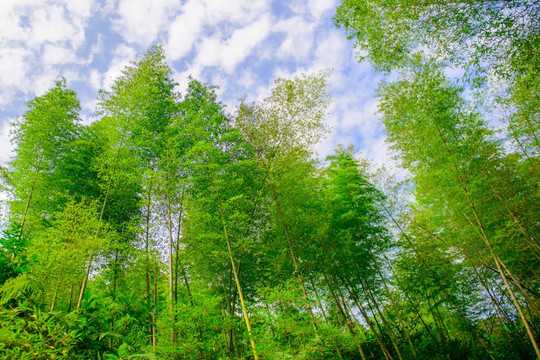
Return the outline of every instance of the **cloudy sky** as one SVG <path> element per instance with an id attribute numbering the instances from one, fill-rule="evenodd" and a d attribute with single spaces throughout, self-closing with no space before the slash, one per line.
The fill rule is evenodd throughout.
<path id="1" fill-rule="evenodd" d="M 334 27 L 332 19 L 338 0 L 69 0 L 1 0 L 0 9 L 0 164 L 5 165 L 10 157 L 9 123 L 24 113 L 26 101 L 44 93 L 63 75 L 70 87 L 77 92 L 83 109 L 83 121 L 88 124 L 93 118 L 98 90 L 107 88 L 127 64 L 156 43 L 162 44 L 181 90 L 189 75 L 218 86 L 219 97 L 231 113 L 243 96 L 252 101 L 263 98 L 277 77 L 289 77 L 299 73 L 309 73 L 328 68 L 334 69 L 328 89 L 334 100 L 327 121 L 333 131 L 318 149 L 320 157 L 328 155 L 337 144 L 353 144 L 367 158 L 381 164 L 387 157 L 383 131 L 375 114 L 377 107 L 374 91 L 381 78 L 369 65 L 356 63 L 351 41 L 347 41 L 343 31 Z"/>

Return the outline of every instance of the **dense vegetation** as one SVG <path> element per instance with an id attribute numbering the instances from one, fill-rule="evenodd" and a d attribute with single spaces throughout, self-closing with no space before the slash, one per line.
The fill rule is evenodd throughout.
<path id="1" fill-rule="evenodd" d="M 379 85 L 380 116 L 396 158 L 411 177 L 400 183 L 384 169 L 375 170 L 356 156 L 353 148 L 339 147 L 324 162 L 318 159 L 313 149 L 326 133 L 325 117 L 330 100 L 325 90 L 328 72 L 276 80 L 269 97 L 257 103 L 241 103 L 231 115 L 218 100 L 213 86 L 191 79 L 184 94 L 178 94 L 161 47 L 155 46 L 126 68 L 108 92 L 100 92 L 96 115 L 100 118 L 87 127 L 80 124 L 78 95 L 62 79 L 44 95 L 31 100 L 12 130 L 16 152 L 7 169 L 2 169 L 1 186 L 10 194 L 9 223 L 0 240 L 0 358 L 10 359 L 532 359 L 540 356 L 537 340 L 540 333 L 539 269 L 540 260 L 539 145 L 539 3 L 535 1 L 364 1 L 344 0 L 333 19 L 344 28 L 364 58 L 395 80 Z M 456 66 L 464 71 L 461 81 L 451 81 L 445 74 Z"/>

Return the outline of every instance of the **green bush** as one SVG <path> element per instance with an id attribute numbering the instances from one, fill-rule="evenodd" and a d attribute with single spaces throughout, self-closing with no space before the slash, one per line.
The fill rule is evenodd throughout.
<path id="1" fill-rule="evenodd" d="M 77 340 L 77 332 L 69 330 L 63 318 L 60 318 L 54 314 L 42 312 L 36 309 L 22 307 L 11 309 L 0 307 L 0 359 L 69 359 L 71 350 Z"/>

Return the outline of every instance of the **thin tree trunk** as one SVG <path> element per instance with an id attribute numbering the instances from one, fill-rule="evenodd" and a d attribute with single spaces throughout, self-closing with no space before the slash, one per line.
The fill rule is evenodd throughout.
<path id="1" fill-rule="evenodd" d="M 108 181 L 106 193 L 103 202 L 100 213 L 99 219 L 99 223 L 101 223 L 110 192 L 113 177 L 116 170 L 116 164 L 119 158 L 120 152 L 121 147 L 122 149 L 124 139 L 122 139 L 121 144 L 118 149 L 113 166 L 112 171 L 110 174 Z M 77 309 L 81 308 L 82 303 L 86 289 L 88 280 L 90 273 L 93 260 L 94 256 L 94 250 L 90 254 L 87 265 L 84 277 L 82 281 L 77 304 Z M 95 233 L 94 237 L 97 237 L 100 229 L 98 228 Z"/>
<path id="2" fill-rule="evenodd" d="M 400 360 L 404 360 L 399 349 L 396 342 L 396 336 L 394 332 L 383 315 L 377 303 L 373 294 L 365 282 L 364 281 L 363 288 L 364 286 L 368 295 L 368 302 L 370 298 L 372 302 L 380 317 L 384 327 L 386 328 L 391 341 L 393 346 L 397 353 Z"/>
<path id="3" fill-rule="evenodd" d="M 383 204 L 383 208 L 388 214 L 392 220 L 398 228 L 411 247 L 426 270 L 430 273 L 440 289 L 441 289 L 447 298 L 454 306 L 473 333 L 477 339 L 481 344 L 489 355 L 492 360 L 496 360 L 492 354 L 487 345 L 482 339 L 472 325 L 469 320 L 455 301 L 450 295 L 444 286 L 440 282 L 438 278 L 434 273 L 425 260 L 418 251 L 408 236 L 404 231 L 399 224 L 385 206 Z"/>
<path id="4" fill-rule="evenodd" d="M 530 306 L 534 309 L 537 314 L 540 314 L 540 310 L 536 304 L 536 303 L 527 293 L 521 283 L 509 269 L 499 256 L 497 256 L 497 258 L 500 264 L 508 274 L 513 281 L 520 290 L 524 296 L 527 301 L 528 301 Z M 507 281 L 509 280 L 507 277 Z"/>
<path id="5" fill-rule="evenodd" d="M 328 284 L 329 288 L 344 319 L 348 328 L 354 338 L 355 336 L 357 341 L 356 340 L 358 350 L 363 360 L 365 360 L 365 355 L 363 349 L 361 345 L 361 339 L 356 336 L 353 326 L 353 322 L 349 314 L 353 312 L 349 312 L 347 302 L 335 277 L 333 274 L 333 281 L 332 283 L 336 285 L 336 289 L 337 289 L 340 295 L 341 301 L 340 305 L 340 301 L 332 289 L 328 279 L 325 272 L 323 272 Z"/>
<path id="6" fill-rule="evenodd" d="M 448 343 L 453 340 L 447 327 L 441 314 L 438 310 L 438 306 L 436 304 L 437 299 L 430 293 L 429 289 L 427 289 L 425 284 L 422 280 L 423 291 L 426 301 L 428 305 L 430 314 L 433 318 L 434 324 L 440 336 L 440 340 Z"/>
<path id="7" fill-rule="evenodd" d="M 312 280 L 311 279 L 309 280 L 316 297 L 318 304 L 321 310 L 321 312 L 326 323 L 328 324 L 328 319 L 325 312 L 324 308 L 321 302 L 316 288 Z"/>
<path id="8" fill-rule="evenodd" d="M 287 226 L 284 218 L 275 188 L 272 182 L 270 182 L 270 185 L 274 199 L 282 225 L 293 262 L 298 281 L 301 287 L 305 302 L 306 308 L 307 308 L 312 320 L 312 325 L 317 332 L 317 327 L 313 311 L 309 302 L 309 298 L 307 292 L 302 275 L 301 274 L 299 266 L 292 244 Z"/>
<path id="9" fill-rule="evenodd" d="M 518 301 L 514 292 L 509 283 L 506 275 L 502 267 L 504 266 L 504 268 L 513 279 L 516 284 L 526 298 L 530 299 L 524 289 L 519 286 L 519 282 L 502 261 L 495 253 L 489 240 L 483 228 L 483 226 L 472 203 L 471 206 L 477 223 L 480 229 L 482 237 L 489 250 L 498 270 L 501 275 L 506 288 L 509 293 L 514 304 L 526 329 L 527 333 L 536 353 L 537 357 L 540 358 L 540 349 L 532 332 L 532 330 Z M 535 306 L 533 302 L 531 300 L 531 305 Z M 535 310 L 539 311 L 535 307 Z M 465 215 L 469 221 L 468 217 Z"/>
<path id="10" fill-rule="evenodd" d="M 169 311 L 171 323 L 170 336 L 170 341 L 171 345 L 175 345 L 175 336 L 174 325 L 175 319 L 174 310 L 175 306 L 174 301 L 174 295 L 173 272 L 173 246 L 172 223 L 172 216 L 171 201 L 170 196 L 167 190 L 167 215 L 168 237 L 168 247 L 169 257 L 168 261 L 169 277 Z"/>
<path id="11" fill-rule="evenodd" d="M 180 263 L 180 264 L 182 275 L 186 289 L 191 308 L 193 309 L 194 307 L 194 301 L 190 286 L 186 267 L 184 266 Z M 200 344 L 202 343 L 202 334 L 199 326 L 197 325 L 198 338 L 199 342 L 198 346 L 199 352 L 199 358 L 201 359 L 203 358 L 202 349 Z"/>
<path id="12" fill-rule="evenodd" d="M 523 153 L 527 160 L 529 162 L 534 173 L 537 175 L 539 174 L 539 169 L 537 168 L 537 164 L 535 164 L 535 162 L 536 158 L 531 158 L 527 152 L 527 151 L 519 139 L 519 137 L 515 134 L 514 130 L 511 129 L 510 133 L 514 138 L 514 139 Z M 511 127 L 511 125 L 509 122 L 509 127 Z"/>
<path id="13" fill-rule="evenodd" d="M 23 237 L 22 236 L 26 222 L 27 214 L 28 213 L 32 197 L 33 197 L 34 190 L 34 186 L 33 184 L 25 207 L 25 208 L 22 221 L 21 224 L 21 228 L 19 234 L 19 239 Z"/>
<path id="14" fill-rule="evenodd" d="M 183 213 L 183 202 L 184 192 L 182 188 L 182 191 L 180 201 L 180 206 L 178 220 L 176 239 L 175 250 L 176 255 L 175 259 L 174 274 L 174 301 L 176 305 L 178 302 L 178 284 L 179 254 L 180 238 L 181 228 Z"/>
<path id="15" fill-rule="evenodd" d="M 495 253 L 491 243 L 484 229 L 484 226 L 480 218 L 473 201 L 472 200 L 460 172 L 452 158 L 452 154 L 439 128 L 437 126 L 437 130 L 445 148 L 450 158 L 458 180 L 466 198 L 469 206 L 473 213 L 477 224 L 480 230 L 481 236 L 489 250 L 491 255 L 495 262 L 498 269 L 501 274 L 504 283 L 507 289 L 510 294 L 528 334 L 531 342 L 535 350 L 537 357 L 540 358 L 540 349 L 535 339 L 528 322 L 518 301 L 509 283 L 505 274 L 502 269 L 502 262 Z M 510 277 L 514 277 L 512 273 L 506 268 Z M 521 289 L 525 297 L 527 294 Z"/>
<path id="16" fill-rule="evenodd" d="M 146 229 L 145 230 L 145 235 L 146 265 L 145 274 L 146 296 L 146 300 L 147 304 L 150 304 L 151 300 L 150 270 L 150 261 L 149 240 L 150 224 L 151 202 L 151 186 L 148 192 L 147 212 L 145 222 Z M 148 323 L 149 323 L 150 345 L 154 345 L 153 322 L 153 318 L 152 311 L 149 316 Z"/>
<path id="17" fill-rule="evenodd" d="M 329 323 L 327 316 L 326 316 L 324 308 L 321 302 L 315 286 L 312 280 L 310 279 L 308 280 L 311 285 L 314 292 L 322 314 L 326 324 L 328 325 Z M 337 346 L 334 346 L 339 358 L 343 359 L 341 352 Z M 358 347 L 361 354 L 363 360 L 366 360 L 362 349 L 360 344 L 358 344 Z M 353 335 L 354 337 L 354 333 L 352 333 Z"/>
<path id="18" fill-rule="evenodd" d="M 254 340 L 253 338 L 251 326 L 244 299 L 236 268 L 235 262 L 233 256 L 229 238 L 222 209 L 220 206 L 219 210 L 220 210 L 222 224 L 227 244 L 227 247 L 232 269 L 234 276 L 237 289 L 240 300 L 245 322 L 248 333 L 253 354 L 255 360 L 258 360 L 258 356 Z"/>
<path id="19" fill-rule="evenodd" d="M 418 311 L 415 304 L 412 301 L 408 296 L 406 293 L 405 294 L 412 306 L 413 311 L 417 316 L 422 323 L 427 332 L 430 337 L 434 342 L 436 344 L 440 346 L 439 340 L 434 336 L 429 327 L 425 322 L 422 316 Z"/>
<path id="20" fill-rule="evenodd" d="M 376 312 L 374 311 L 373 307 L 369 298 L 365 296 L 366 292 L 363 288 L 362 290 L 364 291 L 364 295 L 366 298 L 366 305 L 368 311 L 370 312 L 373 319 L 372 322 L 376 325 L 382 340 L 385 333 L 385 332 L 381 326 L 380 321 L 377 316 Z"/>
<path id="21" fill-rule="evenodd" d="M 423 325 L 431 339 L 437 344 L 440 345 L 428 326 L 425 322 L 423 318 L 417 309 L 417 306 L 412 300 L 409 296 L 406 291 L 403 290 L 403 293 L 407 300 L 412 306 L 411 307 L 413 311 L 417 316 Z M 399 288 L 403 289 L 403 288 L 400 284 L 398 278 L 394 275 L 397 284 Z M 389 264 L 389 260 L 384 253 L 382 255 L 386 261 Z"/>
<path id="22" fill-rule="evenodd" d="M 509 206 L 499 193 L 490 182 L 488 174 L 481 170 L 482 173 L 485 177 L 487 182 L 495 196 L 496 196 L 503 205 L 511 217 L 518 226 L 520 231 L 527 241 L 533 248 L 535 252 L 537 259 L 540 259 L 540 247 L 537 241 L 532 238 L 527 230 L 523 225 L 521 221 L 515 213 Z"/>
<path id="23" fill-rule="evenodd" d="M 86 268 L 85 273 L 81 286 L 76 308 L 80 310 L 84 296 L 87 284 L 87 283 L 91 269 L 92 264 L 94 255 L 93 251 L 89 257 Z"/>
<path id="24" fill-rule="evenodd" d="M 382 282 L 388 297 L 389 297 L 392 306 L 398 317 L 399 322 L 401 327 L 402 327 L 412 351 L 414 357 L 416 360 L 417 356 L 415 347 L 413 344 L 408 331 L 405 323 L 401 315 L 401 312 L 397 305 L 387 284 L 375 255 L 370 251 L 373 258 L 373 262 L 376 270 Z"/>
<path id="25" fill-rule="evenodd" d="M 516 297 L 509 284 L 506 275 L 502 277 L 506 287 L 509 291 L 513 301 L 518 311 L 524 325 L 535 350 L 537 356 L 540 360 L 540 350 L 532 332 L 531 328 Z M 501 267 L 500 260 L 497 256 L 495 259 L 499 269 Z"/>
<path id="26" fill-rule="evenodd" d="M 513 322 L 508 316 L 505 310 L 501 307 L 499 302 L 496 298 L 494 294 L 492 289 L 488 286 L 485 280 L 480 273 L 476 266 L 472 265 L 471 266 L 477 278 L 490 297 L 491 302 L 494 308 L 499 315 L 503 323 L 511 324 L 513 327 Z M 445 244 L 451 246 L 449 243 L 439 236 L 431 232 L 420 224 L 415 222 L 415 224 L 425 231 L 430 236 L 441 241 Z M 459 248 L 454 247 L 467 258 L 470 259 L 472 258 L 470 254 L 463 250 Z M 503 331 L 506 336 L 510 340 L 509 336 L 506 331 Z M 517 332 L 520 338 L 523 340 L 520 333 Z M 486 264 L 482 262 L 485 266 L 489 268 Z M 495 272 L 500 273 L 495 268 Z"/>
<path id="27" fill-rule="evenodd" d="M 153 306 L 152 317 L 152 337 L 153 342 L 152 344 L 154 353 L 155 351 L 156 353 L 157 343 L 157 338 L 156 334 L 157 330 L 156 323 L 156 313 L 158 285 L 158 278 L 159 272 L 158 261 L 156 260 L 154 264 L 154 276 L 153 297 L 152 302 Z"/>
<path id="28" fill-rule="evenodd" d="M 51 305 L 50 310 L 50 312 L 53 312 L 55 307 L 58 293 L 59 286 L 60 280 L 60 278 L 59 278 L 56 283 L 55 289 Z"/>
<path id="29" fill-rule="evenodd" d="M 436 234 L 433 233 L 419 223 L 413 219 L 412 221 L 415 225 L 419 227 L 425 232 L 432 237 L 441 241 L 447 245 L 458 251 L 468 259 L 475 261 L 480 261 L 481 265 L 502 277 L 502 276 L 498 269 L 490 265 L 483 259 L 472 255 L 465 250 L 456 246 L 450 244 L 444 239 Z M 537 292 L 523 284 L 520 280 L 512 277 L 508 280 L 512 280 L 522 292 L 526 292 L 534 295 L 539 296 Z M 467 218 L 468 222 L 471 223 L 473 222 Z"/>
<path id="30" fill-rule="evenodd" d="M 341 281 L 345 286 L 350 295 L 355 302 L 355 303 L 375 337 L 384 355 L 387 360 L 393 360 L 393 358 L 387 349 L 378 333 L 377 332 L 363 306 L 362 305 L 356 292 L 356 290 L 346 282 L 342 278 Z"/>
<path id="31" fill-rule="evenodd" d="M 327 284 L 329 290 L 331 294 L 334 299 L 336 305 L 345 322 L 346 327 L 349 329 L 350 333 L 354 336 L 355 334 L 351 321 L 346 314 L 343 306 L 341 302 L 336 294 L 333 289 L 333 285 L 336 283 L 332 283 L 330 279 L 328 277 L 325 271 L 323 270 L 322 272 Z M 336 287 L 337 289 L 337 284 Z"/>
<path id="32" fill-rule="evenodd" d="M 353 313 L 352 309 L 346 301 L 343 301 L 343 303 L 347 312 L 349 317 L 355 325 L 358 331 L 359 335 L 357 341 L 357 346 L 358 350 L 360 353 L 362 360 L 367 360 L 363 349 L 362 344 L 361 336 L 363 336 L 363 333 L 359 325 L 358 320 Z"/>
<path id="33" fill-rule="evenodd" d="M 74 285 L 72 282 L 70 289 L 70 294 L 68 308 L 67 313 L 70 313 L 71 311 L 73 297 L 73 293 Z"/>
<path id="34" fill-rule="evenodd" d="M 37 180 L 37 174 L 39 174 L 41 165 L 41 158 L 37 154 L 36 164 L 37 162 L 35 176 L 32 183 L 29 196 L 26 203 L 21 223 L 21 228 L 19 234 L 19 239 L 21 239 L 23 235 L 24 228 L 26 223 L 27 217 L 28 212 L 30 207 L 31 201 L 32 198 L 34 193 Z"/>
<path id="35" fill-rule="evenodd" d="M 476 267 L 472 266 L 473 270 L 475 274 L 482 286 L 486 291 L 495 310 L 501 320 L 503 324 L 509 324 L 513 326 L 513 322 L 510 319 L 505 311 L 501 307 L 499 302 L 493 293 L 493 291 L 487 284 Z M 502 331 L 507 335 L 506 331 Z"/>

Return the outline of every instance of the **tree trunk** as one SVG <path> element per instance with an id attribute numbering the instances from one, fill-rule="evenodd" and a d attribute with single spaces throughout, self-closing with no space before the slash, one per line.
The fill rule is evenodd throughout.
<path id="1" fill-rule="evenodd" d="M 379 307 L 373 294 L 369 288 L 364 281 L 363 287 L 365 287 L 365 291 L 368 295 L 368 302 L 370 298 L 372 302 L 380 317 L 384 327 L 385 327 L 387 331 L 393 346 L 397 353 L 400 360 L 403 360 L 403 358 L 400 351 L 396 341 L 396 336 L 390 325 L 382 313 Z"/>
<path id="2" fill-rule="evenodd" d="M 101 209 L 99 218 L 99 222 L 101 222 L 103 217 L 105 208 L 108 200 L 112 183 L 112 179 L 114 175 L 116 168 L 116 164 L 119 158 L 121 148 L 123 143 L 123 138 L 120 146 L 118 149 L 111 173 L 108 180 L 107 188 L 106 192 Z M 86 289 L 88 280 L 91 270 L 94 254 L 93 250 L 90 254 L 84 277 L 82 281 L 77 304 L 77 309 L 81 308 L 82 303 Z M 94 236 L 97 237 L 99 231 L 99 227 Z"/>
<path id="3" fill-rule="evenodd" d="M 344 285 L 352 299 L 354 300 L 357 307 L 360 311 L 370 329 L 374 335 L 384 355 L 387 360 L 393 360 L 393 358 L 387 349 L 379 335 L 375 329 L 369 317 L 361 303 L 357 294 L 353 287 L 348 284 L 345 280 L 341 278 L 341 281 Z"/>
<path id="4" fill-rule="evenodd" d="M 315 331 L 318 331 L 313 311 L 309 302 L 309 298 L 307 292 L 304 282 L 294 250 L 292 244 L 287 226 L 284 218 L 278 198 L 276 193 L 275 188 L 272 182 L 270 182 L 270 185 L 274 199 L 282 225 L 290 252 L 293 263 L 299 284 L 300 284 L 304 298 L 306 307 L 307 308 L 312 320 L 312 325 Z"/>
<path id="5" fill-rule="evenodd" d="M 219 211 L 220 209 L 221 218 L 224 234 L 226 239 L 227 247 L 232 269 L 242 309 L 246 326 L 248 333 L 253 354 L 255 360 L 258 360 L 258 354 L 256 349 L 255 342 L 253 338 L 251 326 L 244 299 L 236 268 L 235 262 L 233 256 L 229 238 L 222 209 L 220 206 Z"/>
<path id="6" fill-rule="evenodd" d="M 461 308 L 450 295 L 446 289 L 440 282 L 437 277 L 432 270 L 423 257 L 418 251 L 416 247 L 413 244 L 409 237 L 404 231 L 399 224 L 385 206 L 383 205 L 384 210 L 386 211 L 403 236 L 414 251 L 417 257 L 423 265 L 426 270 L 430 273 L 440 289 L 441 289 L 447 298 L 454 306 L 463 319 L 471 330 L 473 334 L 484 348 L 492 360 L 496 360 L 495 359 L 492 354 L 487 345 L 482 339 L 474 328 L 470 321 L 463 312 Z"/>
<path id="7" fill-rule="evenodd" d="M 409 331 L 407 329 L 407 325 L 403 320 L 400 309 L 395 302 L 394 298 L 387 284 L 375 255 L 370 251 L 373 258 L 373 262 L 376 270 L 380 278 L 389 299 L 393 308 L 397 315 L 400 326 L 402 327 L 412 351 L 415 360 L 417 357 L 415 346 L 414 346 L 410 337 Z"/>
<path id="8" fill-rule="evenodd" d="M 153 300 L 152 305 L 153 303 L 152 320 L 152 341 L 153 351 L 156 352 L 157 344 L 157 339 L 156 335 L 157 330 L 156 325 L 156 310 L 157 302 L 158 282 L 158 278 L 159 272 L 158 261 L 156 260 L 154 264 L 154 273 Z"/>
<path id="9" fill-rule="evenodd" d="M 146 229 L 145 230 L 145 242 L 146 258 L 145 277 L 146 301 L 149 305 L 152 299 L 151 296 L 150 273 L 150 261 L 149 240 L 150 224 L 151 202 L 151 189 L 150 187 L 148 194 L 147 212 L 145 222 Z M 153 316 L 151 311 L 148 319 L 150 340 L 150 345 L 154 345 L 153 322 Z"/>
<path id="10" fill-rule="evenodd" d="M 507 289 L 510 294 L 526 330 L 538 358 L 540 358 L 540 349 L 535 339 L 528 322 L 518 301 L 507 279 L 506 275 L 502 269 L 502 265 L 504 264 L 496 254 L 488 237 L 484 229 L 484 226 L 473 202 L 460 172 L 456 164 L 452 158 L 452 154 L 440 129 L 437 127 L 438 134 L 450 158 L 458 180 L 466 198 L 469 206 L 474 215 L 475 220 L 480 230 L 481 237 L 489 250 L 492 257 L 500 273 L 504 283 Z M 510 277 L 514 278 L 514 277 L 511 271 L 506 268 Z M 524 290 L 520 288 L 524 296 L 528 296 Z"/>
<path id="11" fill-rule="evenodd" d="M 89 276 L 94 255 L 95 254 L 91 253 L 88 260 L 87 267 L 86 266 L 85 274 L 82 281 L 78 299 L 76 308 L 80 310 L 84 296 Z"/>
<path id="12" fill-rule="evenodd" d="M 21 239 L 23 235 L 24 228 L 26 223 L 27 216 L 30 206 L 32 197 L 33 197 L 34 192 L 37 180 L 37 174 L 39 174 L 41 165 L 41 159 L 38 153 L 36 161 L 36 172 L 34 173 L 35 177 L 34 177 L 30 191 L 30 193 L 26 203 L 21 224 L 21 228 L 19 234 L 19 239 Z"/>
<path id="13" fill-rule="evenodd" d="M 173 268 L 173 246 L 172 223 L 172 216 L 171 199 L 167 190 L 167 216 L 168 238 L 168 249 L 169 255 L 168 264 L 169 274 L 168 278 L 169 292 L 169 311 L 171 323 L 170 336 L 170 341 L 171 345 L 175 345 L 175 333 L 174 328 L 175 318 L 174 311 L 175 307 L 174 300 L 174 286 L 173 279 L 174 281 Z"/>
<path id="14" fill-rule="evenodd" d="M 70 294 L 68 308 L 67 313 L 70 313 L 71 311 L 72 306 L 73 294 L 74 285 L 72 282 L 70 289 Z"/>
<path id="15" fill-rule="evenodd" d="M 57 298 L 60 281 L 60 278 L 59 278 L 56 283 L 55 289 L 52 301 L 51 303 L 50 312 L 53 312 L 55 307 Z"/>

